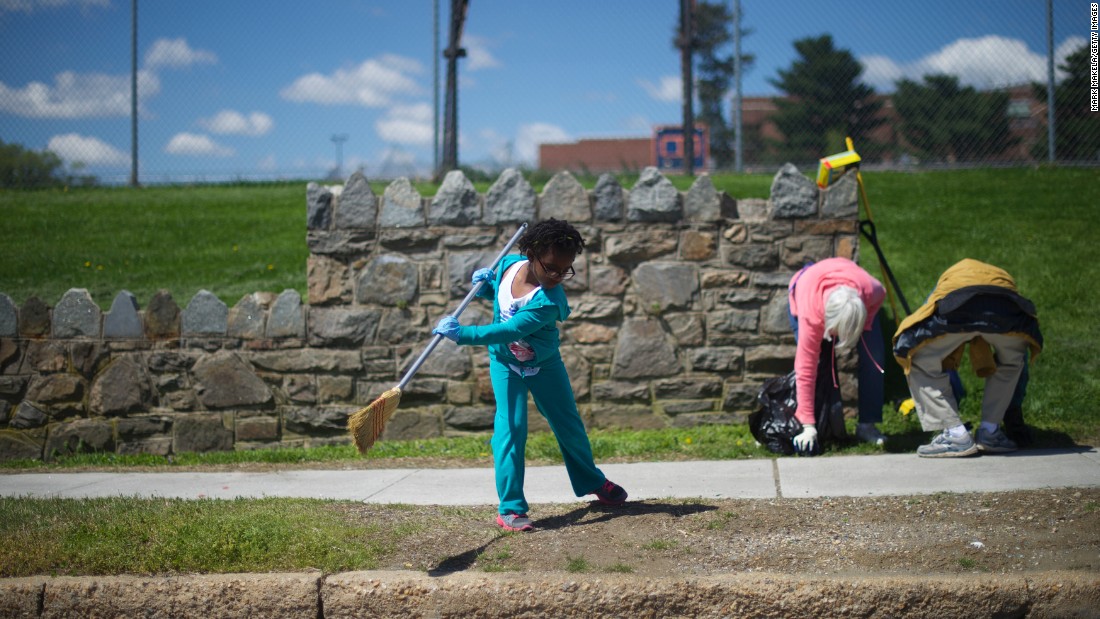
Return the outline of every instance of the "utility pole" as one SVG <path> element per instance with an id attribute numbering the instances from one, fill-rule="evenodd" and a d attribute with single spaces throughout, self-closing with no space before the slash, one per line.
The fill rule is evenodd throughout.
<path id="1" fill-rule="evenodd" d="M 683 148 L 684 174 L 688 176 L 694 176 L 694 128 L 693 105 L 693 6 L 694 0 L 680 0 L 680 10 L 681 30 L 679 40 L 681 51 L 682 86 L 683 108 Z"/>
<path id="2" fill-rule="evenodd" d="M 439 0 L 433 0 L 433 160 L 432 167 L 433 175 L 439 168 L 440 145 L 439 124 L 440 115 L 439 108 L 440 93 L 439 66 L 440 51 L 439 44 Z"/>
<path id="3" fill-rule="evenodd" d="M 735 153 L 735 171 L 741 174 L 744 170 L 743 156 L 742 111 L 742 104 L 743 100 L 742 87 L 741 31 L 741 0 L 733 0 L 733 21 L 734 55 L 735 89 L 733 108 L 733 119 L 735 139 L 734 149 Z"/>
<path id="4" fill-rule="evenodd" d="M 131 79 L 131 166 L 130 186 L 139 187 L 138 164 L 138 105 L 137 54 L 137 16 L 138 0 L 132 0 L 131 57 L 132 64 Z"/>
<path id="5" fill-rule="evenodd" d="M 1047 71 L 1048 131 L 1048 162 L 1052 164 L 1056 161 L 1055 129 L 1056 131 L 1055 108 L 1054 63 L 1053 55 L 1054 51 L 1053 15 L 1052 0 L 1047 0 L 1047 32 L 1048 62 Z"/>
<path id="6" fill-rule="evenodd" d="M 451 0 L 449 43 L 443 55 L 447 60 L 447 76 L 444 121 L 444 142 L 441 167 L 436 171 L 436 181 L 440 180 L 448 172 L 458 168 L 457 136 L 458 132 L 458 122 L 457 107 L 458 103 L 457 82 L 457 60 L 466 56 L 466 50 L 461 47 L 461 37 L 469 0 Z"/>
<path id="7" fill-rule="evenodd" d="M 335 177 L 338 179 L 342 179 L 342 147 L 343 143 L 347 141 L 349 135 L 345 134 L 333 134 L 330 139 L 335 144 L 336 152 L 336 160 Z"/>

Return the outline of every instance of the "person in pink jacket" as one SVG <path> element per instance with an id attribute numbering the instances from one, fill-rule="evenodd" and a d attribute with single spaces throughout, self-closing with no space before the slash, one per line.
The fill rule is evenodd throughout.
<path id="1" fill-rule="evenodd" d="M 792 277 L 789 287 L 789 310 L 796 341 L 795 370 L 797 407 L 795 416 L 803 425 L 803 431 L 794 438 L 795 449 L 801 452 L 813 451 L 818 441 L 814 412 L 815 386 L 819 370 L 831 372 L 835 384 L 837 378 L 835 356 L 857 346 L 859 357 L 859 413 L 856 435 L 861 440 L 882 445 L 886 438 L 875 425 L 882 422 L 884 399 L 883 365 L 884 361 L 883 337 L 878 324 L 878 312 L 885 298 L 885 289 L 881 283 L 854 262 L 846 258 L 834 257 L 807 265 Z M 834 354 L 829 367 L 818 367 L 823 341 L 834 342 Z"/>

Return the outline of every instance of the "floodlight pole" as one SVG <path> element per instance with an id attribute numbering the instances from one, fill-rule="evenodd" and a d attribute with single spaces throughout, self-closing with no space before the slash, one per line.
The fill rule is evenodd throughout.
<path id="1" fill-rule="evenodd" d="M 348 140 L 348 134 L 336 134 L 331 136 L 331 141 L 335 144 L 336 150 L 336 178 L 342 178 L 342 144 Z"/>
<path id="2" fill-rule="evenodd" d="M 139 187 L 138 164 L 138 105 L 137 52 L 137 18 L 138 0 L 132 0 L 131 56 L 132 65 L 131 78 L 131 166 L 130 186 Z"/>
<path id="3" fill-rule="evenodd" d="M 457 82 L 457 63 L 459 58 L 466 56 L 466 50 L 460 46 L 463 27 L 469 0 L 451 0 L 451 10 L 448 48 L 442 54 L 447 60 L 447 76 L 444 119 L 443 153 L 441 166 L 436 170 L 436 180 L 440 180 L 448 172 L 458 168 L 458 122 L 457 107 L 458 103 Z"/>
<path id="4" fill-rule="evenodd" d="M 1053 164 L 1056 159 L 1055 131 L 1056 127 L 1055 112 L 1054 58 L 1054 50 L 1053 15 L 1052 0 L 1047 0 L 1047 36 L 1048 58 L 1047 74 L 1048 126 L 1047 138 L 1048 144 L 1048 162 Z"/>
<path id="5" fill-rule="evenodd" d="M 693 79 L 692 75 L 693 55 L 693 17 L 692 10 L 694 0 L 680 0 L 680 21 L 681 31 L 678 43 L 681 49 L 681 56 L 683 111 L 683 148 L 684 174 L 688 176 L 694 176 L 694 129 L 693 106 Z"/>
<path id="6" fill-rule="evenodd" d="M 439 42 L 439 0 L 433 0 L 433 161 L 432 168 L 433 172 L 439 169 L 440 141 L 439 128 L 439 120 L 440 116 L 439 107 L 440 93 L 439 64 L 440 53 Z"/>
<path id="7" fill-rule="evenodd" d="M 734 55 L 735 89 L 733 109 L 733 119 L 735 139 L 734 147 L 735 155 L 735 170 L 739 173 L 744 171 L 743 157 L 742 108 L 743 101 L 742 86 L 741 31 L 741 0 L 733 0 L 733 21 Z"/>

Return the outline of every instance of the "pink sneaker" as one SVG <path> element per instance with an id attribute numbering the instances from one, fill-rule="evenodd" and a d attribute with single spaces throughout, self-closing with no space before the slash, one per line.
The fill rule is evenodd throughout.
<path id="1" fill-rule="evenodd" d="M 515 532 L 520 532 L 531 531 L 533 528 L 533 524 L 526 514 L 510 514 L 501 514 L 496 517 L 496 522 L 500 527 L 506 531 Z"/>
<path id="2" fill-rule="evenodd" d="M 590 494 L 595 494 L 599 503 L 611 506 L 619 506 L 626 502 L 628 495 L 626 491 L 620 486 L 609 480 L 605 480 L 604 484 Z"/>

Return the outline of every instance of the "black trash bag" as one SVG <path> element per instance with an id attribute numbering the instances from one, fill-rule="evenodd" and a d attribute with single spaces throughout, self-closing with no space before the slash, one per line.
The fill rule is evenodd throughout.
<path id="1" fill-rule="evenodd" d="M 756 440 L 771 452 L 786 455 L 794 455 L 796 451 L 792 441 L 804 428 L 794 415 L 797 407 L 795 375 L 793 371 L 784 376 L 771 378 L 765 381 L 758 396 L 759 408 L 749 416 L 750 431 Z M 814 449 L 801 455 L 820 455 L 825 442 L 845 442 L 848 438 L 844 423 L 842 402 L 839 389 L 832 374 L 832 342 L 824 342 L 819 360 L 814 402 L 815 426 L 818 433 L 818 439 Z"/>

